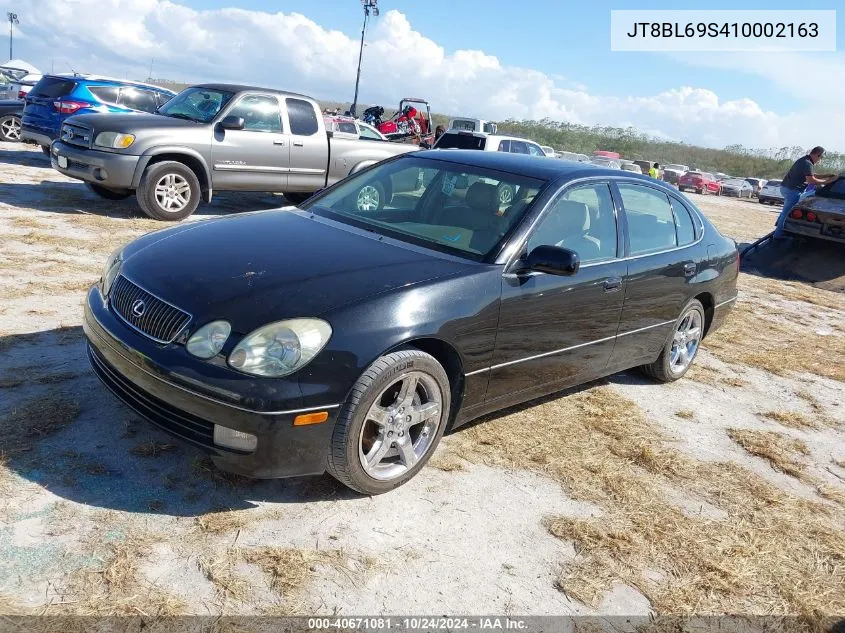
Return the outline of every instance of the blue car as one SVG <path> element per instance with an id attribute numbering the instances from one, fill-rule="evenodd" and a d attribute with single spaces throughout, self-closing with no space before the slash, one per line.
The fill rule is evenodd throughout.
<path id="1" fill-rule="evenodd" d="M 58 74 L 43 76 L 27 95 L 21 123 L 21 139 L 37 142 L 48 155 L 51 142 L 58 137 L 63 121 L 76 113 L 109 112 L 125 113 L 134 111 L 153 112 L 176 94 L 166 89 L 142 83 L 104 78 L 96 76 L 75 74 Z"/>

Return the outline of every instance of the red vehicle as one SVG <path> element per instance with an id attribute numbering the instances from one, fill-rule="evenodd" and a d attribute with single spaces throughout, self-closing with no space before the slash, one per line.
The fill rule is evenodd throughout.
<path id="1" fill-rule="evenodd" d="M 602 150 L 597 150 L 593 152 L 593 155 L 597 157 L 601 157 L 613 159 L 620 159 L 621 157 L 619 153 L 615 152 L 608 151 Z"/>
<path id="2" fill-rule="evenodd" d="M 688 171 L 678 179 L 678 187 L 679 191 L 691 190 L 703 195 L 712 193 L 717 195 L 721 195 L 721 186 L 712 173 L 697 171 Z"/>

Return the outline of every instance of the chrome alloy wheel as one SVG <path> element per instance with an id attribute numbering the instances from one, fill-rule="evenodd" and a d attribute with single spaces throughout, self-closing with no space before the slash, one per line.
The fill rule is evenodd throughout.
<path id="1" fill-rule="evenodd" d="M 155 185 L 154 193 L 156 201 L 163 211 L 176 213 L 181 211 L 189 204 L 191 195 L 190 186 L 187 180 L 178 174 L 170 173 L 161 177 Z"/>
<path id="2" fill-rule="evenodd" d="M 702 315 L 697 309 L 690 309 L 679 321 L 674 334 L 672 344 L 669 361 L 672 372 L 677 374 L 686 370 L 695 356 L 702 337 Z"/>
<path id="3" fill-rule="evenodd" d="M 21 121 L 16 117 L 12 116 L 0 121 L 0 131 L 4 137 L 10 141 L 21 141 Z"/>
<path id="4" fill-rule="evenodd" d="M 379 207 L 380 197 L 378 189 L 372 185 L 365 185 L 359 192 L 357 196 L 356 206 L 359 211 L 377 211 Z"/>
<path id="5" fill-rule="evenodd" d="M 364 471 L 372 478 L 383 481 L 388 481 L 400 477 L 415 466 L 431 449 L 443 416 L 442 406 L 443 395 L 437 381 L 425 372 L 411 371 L 396 378 L 380 393 L 367 413 L 359 439 L 359 458 Z"/>

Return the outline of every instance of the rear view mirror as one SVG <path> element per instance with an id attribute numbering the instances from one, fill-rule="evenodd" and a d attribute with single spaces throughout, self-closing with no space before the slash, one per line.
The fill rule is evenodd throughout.
<path id="1" fill-rule="evenodd" d="M 527 256 L 525 262 L 528 269 L 534 271 L 555 275 L 566 276 L 571 276 L 578 272 L 580 265 L 580 259 L 577 253 L 569 249 L 555 246 L 541 245 L 532 250 Z"/>
<path id="2" fill-rule="evenodd" d="M 220 122 L 220 127 L 226 130 L 243 130 L 245 123 L 243 118 L 234 115 L 230 115 L 223 118 Z"/>

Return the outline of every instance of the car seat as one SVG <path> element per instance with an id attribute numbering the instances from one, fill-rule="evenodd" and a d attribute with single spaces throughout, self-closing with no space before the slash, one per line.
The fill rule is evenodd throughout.
<path id="1" fill-rule="evenodd" d="M 544 245 L 554 245 L 575 251 L 583 261 L 595 260 L 601 256 L 601 246 L 598 239 L 589 236 L 587 232 L 590 226 L 590 217 L 588 205 L 580 202 L 568 200 L 561 200 L 553 207 L 542 221 L 531 241 L 535 246 Z"/>

